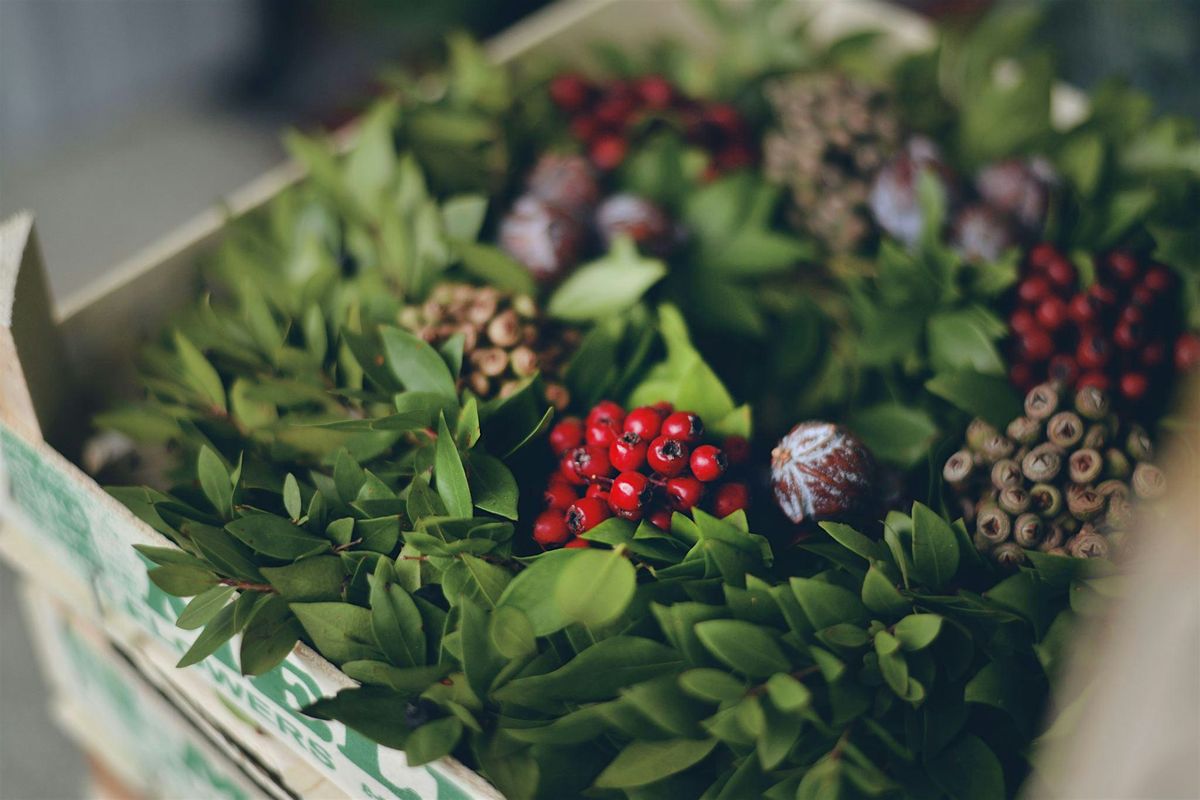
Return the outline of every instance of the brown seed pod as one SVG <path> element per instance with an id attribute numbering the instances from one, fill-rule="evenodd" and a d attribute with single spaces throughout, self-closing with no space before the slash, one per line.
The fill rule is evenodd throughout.
<path id="1" fill-rule="evenodd" d="M 1095 518 L 1103 512 L 1106 503 L 1104 498 L 1091 486 L 1076 484 L 1072 484 L 1067 488 L 1066 499 L 1068 508 L 1072 516 L 1081 521 L 1087 521 Z"/>
<path id="2" fill-rule="evenodd" d="M 1154 455 L 1153 445 L 1147 432 L 1139 425 L 1135 424 L 1131 429 L 1126 439 L 1126 453 L 1133 459 L 1140 462 L 1152 460 Z"/>
<path id="3" fill-rule="evenodd" d="M 1014 541 L 1023 548 L 1035 548 L 1041 543 L 1045 526 L 1041 518 L 1036 514 L 1027 512 L 1020 515 L 1014 523 L 1012 536 Z"/>
<path id="4" fill-rule="evenodd" d="M 1135 508 L 1128 496 L 1116 494 L 1107 497 L 1107 503 L 1103 519 L 1103 523 L 1108 529 L 1116 531 L 1125 529 L 1133 519 Z"/>
<path id="5" fill-rule="evenodd" d="M 996 545 L 1006 541 L 1010 536 L 1012 525 L 1011 517 L 999 507 L 994 506 L 979 510 L 976 519 L 976 532 L 992 544 Z"/>
<path id="6" fill-rule="evenodd" d="M 1167 489 L 1166 478 L 1162 470 L 1150 463 L 1141 463 L 1134 469 L 1131 484 L 1134 492 L 1138 498 L 1145 500 L 1151 500 L 1159 498 L 1164 495 Z"/>
<path id="7" fill-rule="evenodd" d="M 1036 447 L 1027 454 L 1021 463 L 1022 471 L 1027 479 L 1036 483 L 1040 483 L 1053 481 L 1061 472 L 1063 457 L 1062 450 L 1056 445 L 1049 443 L 1045 443 Z"/>
<path id="8" fill-rule="evenodd" d="M 1080 449 L 1071 454 L 1068 461 L 1068 470 L 1071 482 L 1085 484 L 1093 482 L 1100 476 L 1104 463 L 1103 458 L 1099 452 L 1091 449 Z"/>
<path id="9" fill-rule="evenodd" d="M 988 423 L 981 419 L 976 418 L 969 423 L 965 435 L 966 441 L 969 449 L 973 451 L 980 451 L 987 440 L 998 435 L 998 431 Z"/>
<path id="10" fill-rule="evenodd" d="M 1060 514 L 1063 506 L 1063 500 L 1061 492 L 1057 487 L 1046 483 L 1037 483 L 1030 490 L 1031 509 L 1044 519 L 1052 519 Z"/>
<path id="11" fill-rule="evenodd" d="M 1017 486 L 1001 489 L 998 499 L 998 506 L 1010 515 L 1020 515 L 1029 509 L 1031 500 L 1029 494 L 1024 488 Z"/>
<path id="12" fill-rule="evenodd" d="M 991 551 L 991 556 L 995 563 L 1004 569 L 1015 570 L 1025 561 L 1025 554 L 1020 545 L 1015 542 L 1006 542 L 999 545 Z"/>
<path id="13" fill-rule="evenodd" d="M 1031 445 L 1039 440 L 1042 430 L 1042 422 L 1028 416 L 1021 416 L 1012 420 L 1006 428 L 1007 436 L 1020 445 Z"/>
<path id="14" fill-rule="evenodd" d="M 1075 407 L 1079 414 L 1090 420 L 1099 420 L 1103 418 L 1109 413 L 1111 406 L 1110 399 L 1104 391 L 1088 385 L 1078 390 L 1075 397 Z"/>
<path id="15" fill-rule="evenodd" d="M 1120 498 L 1129 501 L 1131 492 L 1128 482 L 1116 479 L 1109 479 L 1101 482 L 1096 488 L 1097 492 L 1111 501 L 1114 498 Z"/>
<path id="16" fill-rule="evenodd" d="M 947 460 L 943 469 L 944 480 L 953 487 L 961 488 L 971 476 L 974 470 L 973 456 L 969 451 L 964 449 L 952 454 Z"/>
<path id="17" fill-rule="evenodd" d="M 1079 415 L 1070 411 L 1064 411 L 1056 414 L 1048 421 L 1046 434 L 1049 441 L 1053 444 L 1063 449 L 1070 449 L 1079 443 L 1084 433 L 1084 424 Z"/>
<path id="18" fill-rule="evenodd" d="M 569 391 L 565 386 L 555 383 L 547 383 L 545 392 L 547 401 L 558 411 L 562 411 L 566 409 L 570 402 L 570 395 Z"/>
<path id="19" fill-rule="evenodd" d="M 1069 557 L 1070 553 L 1062 546 L 1056 546 L 1042 551 L 1052 556 L 1053 555 L 1065 557 Z"/>
<path id="20" fill-rule="evenodd" d="M 490 378 L 500 376 L 508 368 L 508 356 L 506 352 L 498 347 L 477 348 L 470 356 L 470 361 L 477 371 Z"/>
<path id="21" fill-rule="evenodd" d="M 1109 553 L 1109 545 L 1104 536 L 1089 528 L 1084 528 L 1074 535 L 1066 544 L 1067 553 L 1077 558 L 1106 558 Z"/>
<path id="22" fill-rule="evenodd" d="M 1131 465 L 1129 460 L 1125 453 L 1115 448 L 1109 448 L 1105 453 L 1105 464 L 1104 475 L 1109 478 L 1116 479 L 1128 479 L 1131 473 Z"/>
<path id="23" fill-rule="evenodd" d="M 538 358 L 536 353 L 529 347 L 523 345 L 513 349 L 510 354 L 510 362 L 513 372 L 519 377 L 527 377 L 535 373 L 538 369 Z"/>
<path id="24" fill-rule="evenodd" d="M 1015 460 L 1006 458 L 998 461 L 993 465 L 990 475 L 992 486 L 998 490 L 1020 486 L 1024 480 L 1019 463 Z"/>
<path id="25" fill-rule="evenodd" d="M 866 510 L 876 502 L 877 467 L 873 455 L 860 439 L 843 427 L 820 421 L 810 421 L 797 424 L 773 449 L 771 462 L 772 482 L 777 503 L 786 516 L 795 523 L 852 516 Z"/>
<path id="26" fill-rule="evenodd" d="M 1052 384 L 1043 383 L 1030 390 L 1025 397 L 1024 406 L 1026 416 L 1035 420 L 1045 420 L 1055 413 L 1059 405 L 1059 392 Z"/>
<path id="27" fill-rule="evenodd" d="M 1081 447 L 1096 450 L 1102 450 L 1107 443 L 1109 436 L 1108 426 L 1103 423 L 1094 423 L 1088 426 L 1081 441 Z"/>
<path id="28" fill-rule="evenodd" d="M 487 324 L 486 333 L 492 344 L 502 348 L 508 348 L 517 344 L 521 338 L 521 323 L 516 311 L 509 309 L 491 318 Z"/>
<path id="29" fill-rule="evenodd" d="M 994 464 L 998 460 L 1006 458 L 1012 454 L 1016 446 L 1014 442 L 1005 436 L 998 434 L 985 440 L 981 448 L 981 452 L 986 462 Z"/>
<path id="30" fill-rule="evenodd" d="M 1054 523 L 1046 523 L 1043 528 L 1043 538 L 1041 542 L 1038 546 L 1038 550 L 1042 552 L 1052 552 L 1063 547 L 1067 537 L 1063 527 Z"/>

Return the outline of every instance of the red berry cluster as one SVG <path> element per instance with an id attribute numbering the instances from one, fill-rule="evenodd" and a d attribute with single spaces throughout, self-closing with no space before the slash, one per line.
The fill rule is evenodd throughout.
<path id="1" fill-rule="evenodd" d="M 669 530 L 673 511 L 686 513 L 703 503 L 715 516 L 724 517 L 748 505 L 748 489 L 744 483 L 727 481 L 729 471 L 748 459 L 748 443 L 742 437 L 728 437 L 720 448 L 704 442 L 704 427 L 699 415 L 662 404 L 637 408 L 627 412 L 615 402 L 601 401 L 590 412 L 585 420 L 570 416 L 557 423 L 548 435 L 551 448 L 560 461 L 543 495 L 547 509 L 536 519 L 533 537 L 543 548 L 588 546 L 579 536 L 614 515 L 632 521 L 645 520 L 661 529 Z"/>
<path id="2" fill-rule="evenodd" d="M 1090 386 L 1117 394 L 1127 408 L 1135 408 L 1151 397 L 1160 396 L 1171 373 L 1171 351 L 1177 316 L 1173 307 L 1174 274 L 1163 265 L 1145 262 L 1129 252 L 1117 250 L 1097 259 L 1095 281 L 1084 290 L 1079 287 L 1075 265 L 1051 244 L 1041 243 L 1029 251 L 1016 292 L 1016 306 L 1008 320 L 1014 335 L 1010 374 L 1011 381 L 1024 393 L 1045 380 L 1059 381 L 1071 388 Z"/>
<path id="3" fill-rule="evenodd" d="M 628 153 L 630 136 L 648 119 L 659 118 L 669 120 L 680 128 L 689 142 L 702 148 L 712 156 L 707 173 L 709 177 L 752 164 L 755 160 L 754 140 L 749 126 L 738 112 L 728 104 L 696 100 L 686 97 L 667 79 L 656 74 L 629 80 L 622 79 L 593 82 L 576 73 L 563 73 L 554 78 L 549 85 L 549 94 L 556 106 L 567 115 L 573 136 L 586 146 L 591 162 L 602 171 L 619 167 Z"/>

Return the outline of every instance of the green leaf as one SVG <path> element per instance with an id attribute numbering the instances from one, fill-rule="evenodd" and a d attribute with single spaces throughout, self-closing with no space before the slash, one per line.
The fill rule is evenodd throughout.
<path id="1" fill-rule="evenodd" d="M 764 678 L 776 672 L 790 670 L 790 663 L 773 636 L 764 627 L 740 620 L 714 619 L 695 624 L 695 633 L 707 649 L 724 664 L 752 678 Z"/>
<path id="2" fill-rule="evenodd" d="M 225 530 L 257 552 L 275 558 L 293 560 L 316 554 L 330 549 L 329 541 L 311 534 L 298 527 L 288 520 L 268 513 L 252 513 L 226 524 Z"/>
<path id="3" fill-rule="evenodd" d="M 235 591 L 233 586 L 213 586 L 197 595 L 192 599 L 180 614 L 176 621 L 176 626 L 185 630 L 193 630 L 205 626 L 227 603 Z"/>
<path id="4" fill-rule="evenodd" d="M 201 554 L 217 571 L 234 579 L 253 581 L 260 581 L 263 576 L 252 560 L 252 551 L 230 536 L 225 530 L 198 523 L 189 522 L 180 526 L 180 531 L 191 540 Z"/>
<path id="5" fill-rule="evenodd" d="M 330 601 L 339 599 L 346 576 L 345 568 L 341 559 L 334 555 L 319 555 L 298 560 L 292 564 L 280 567 L 261 567 L 262 574 L 284 599 L 294 602 L 317 601 Z"/>
<path id="6" fill-rule="evenodd" d="M 346 603 L 334 602 L 318 602 L 314 603 L 291 603 L 291 608 L 318 651 L 335 664 L 356 660 L 378 660 L 383 656 L 376 644 L 372 626 L 372 613 L 367 609 Z"/>
<path id="7" fill-rule="evenodd" d="M 174 332 L 174 344 L 183 369 L 182 379 L 186 383 L 210 405 L 222 411 L 227 411 L 225 391 L 220 376 L 203 354 L 181 332 Z"/>
<path id="8" fill-rule="evenodd" d="M 174 564 L 151 569 L 148 573 L 150 580 L 160 589 L 170 595 L 181 597 L 190 597 L 205 592 L 217 583 L 218 577 L 211 571 L 201 567 Z"/>
<path id="9" fill-rule="evenodd" d="M 940 373 L 926 381 L 924 388 L 970 414 L 980 417 L 1001 430 L 1014 418 L 1022 413 L 1022 406 L 1006 377 L 986 375 L 971 371 Z"/>
<path id="10" fill-rule="evenodd" d="M 808 708 L 812 701 L 812 694 L 806 686 L 790 674 L 784 673 L 777 673 L 769 678 L 766 684 L 767 693 L 775 707 L 786 713 L 798 713 Z"/>
<path id="11" fill-rule="evenodd" d="M 508 659 L 518 659 L 536 651 L 536 643 L 533 628 L 527 616 L 513 605 L 499 605 L 491 616 L 489 632 L 493 644 L 499 653 Z"/>
<path id="12" fill-rule="evenodd" d="M 820 527 L 842 546 L 859 556 L 870 561 L 883 560 L 886 552 L 884 546 L 877 541 L 871 539 L 849 526 L 842 523 L 826 521 L 819 523 Z"/>
<path id="13" fill-rule="evenodd" d="M 516 520 L 519 491 L 517 483 L 510 470 L 499 459 L 479 451 L 473 451 L 468 454 L 469 476 L 469 485 L 475 505 L 480 509 L 511 520 Z"/>
<path id="14" fill-rule="evenodd" d="M 856 649 L 864 646 L 871 641 L 865 630 L 858 626 L 847 623 L 840 623 L 818 631 L 818 637 L 821 641 L 835 649 Z"/>
<path id="15" fill-rule="evenodd" d="M 636 576 L 634 566 L 619 551 L 592 549 L 577 550 L 573 558 L 562 571 L 557 583 L 553 601 L 557 603 L 566 618 L 591 627 L 602 627 L 621 616 L 632 599 L 636 588 Z"/>
<path id="16" fill-rule="evenodd" d="M 285 508 L 290 517 L 293 522 L 299 519 L 303 512 L 302 500 L 299 485 L 294 475 L 289 472 L 285 478 L 282 495 Z"/>
<path id="17" fill-rule="evenodd" d="M 246 675 L 260 675 L 273 669 L 291 653 L 303 631 L 284 598 L 273 596 L 266 600 L 256 612 L 246 628 L 241 644 L 239 661 L 242 673 Z"/>
<path id="18" fill-rule="evenodd" d="M 209 501 L 220 516 L 225 519 L 232 517 L 232 508 L 233 486 L 225 466 L 220 457 L 207 446 L 202 445 L 198 458 L 197 471 L 202 490 Z"/>
<path id="19" fill-rule="evenodd" d="M 394 574 L 385 559 L 376 567 L 376 572 L 369 577 L 370 589 L 371 622 L 377 643 L 390 662 L 398 667 L 412 667 L 425 665 L 426 643 L 421 614 L 411 596 L 399 585 L 392 581 Z"/>
<path id="20" fill-rule="evenodd" d="M 1005 363 L 996 346 L 996 341 L 1007 332 L 1002 323 L 996 324 L 989 313 L 976 308 L 967 308 L 936 313 L 930 317 L 927 326 L 927 333 L 931 367 L 937 372 L 968 370 L 989 375 L 1004 375 Z"/>
<path id="21" fill-rule="evenodd" d="M 913 466 L 923 458 L 940 430 L 926 411 L 897 403 L 883 403 L 853 413 L 848 422 L 849 427 L 856 432 L 879 459 L 905 467 Z"/>
<path id="22" fill-rule="evenodd" d="M 563 571 L 569 563 L 573 563 L 575 553 L 565 549 L 548 552 L 539 556 L 526 568 L 517 574 L 506 587 L 498 602 L 497 607 L 511 606 L 521 611 L 530 622 L 535 636 L 545 636 L 564 627 L 569 623 L 557 603 L 545 601 L 553 596 Z"/>
<path id="23" fill-rule="evenodd" d="M 957 572 L 960 556 L 957 538 L 951 526 L 941 516 L 917 501 L 913 506 L 913 565 L 919 579 L 931 588 L 937 589 L 947 585 Z"/>
<path id="24" fill-rule="evenodd" d="M 444 593 L 452 605 L 458 605 L 463 599 L 467 599 L 486 609 L 495 609 L 512 577 L 511 572 L 502 566 L 490 563 L 464 552 L 442 575 Z"/>
<path id="25" fill-rule="evenodd" d="M 1003 800 L 1006 794 L 1003 770 L 999 760 L 983 741 L 972 735 L 966 734 L 929 761 L 928 767 L 930 776 L 947 795 L 954 800 Z"/>
<path id="26" fill-rule="evenodd" d="M 415 767 L 432 762 L 449 755 L 457 744 L 463 733 L 463 724 L 458 718 L 451 716 L 428 722 L 414 730 L 408 737 L 404 746 L 406 760 L 409 766 Z"/>
<path id="27" fill-rule="evenodd" d="M 747 687 L 744 682 L 721 670 L 710 668 L 695 668 L 683 672 L 678 679 L 680 687 L 689 694 L 700 699 L 718 703 L 736 700 L 744 695 Z"/>
<path id="28" fill-rule="evenodd" d="M 663 741 L 636 741 L 629 743 L 597 778 L 594 785 L 603 789 L 617 789 L 632 788 L 647 785 L 682 771 L 700 762 L 713 750 L 718 740 L 709 738 L 701 740 L 689 739 L 678 739 Z"/>
<path id="29" fill-rule="evenodd" d="M 409 736 L 408 728 L 396 722 L 403 719 L 411 696 L 397 693 L 389 688 L 373 686 L 340 690 L 335 697 L 320 699 L 303 709 L 303 713 L 318 719 L 337 720 L 373 741 L 388 747 L 403 749 Z"/>
<path id="30" fill-rule="evenodd" d="M 248 612 L 259 600 L 262 596 L 253 592 L 246 592 L 239 596 L 237 600 L 221 608 L 205 626 L 202 632 L 180 659 L 176 666 L 182 668 L 196 664 L 216 651 L 238 632 L 247 622 Z"/>
<path id="31" fill-rule="evenodd" d="M 815 579 L 792 577 L 789 582 L 793 592 L 805 615 L 814 628 L 820 630 L 843 622 L 864 623 L 866 619 L 866 611 L 858 597 L 853 593 L 843 587 Z"/>
<path id="32" fill-rule="evenodd" d="M 533 295 L 536 290 L 535 282 L 530 272 L 522 265 L 497 247 L 480 243 L 459 241 L 454 244 L 454 248 L 460 259 L 463 267 L 467 272 L 491 285 L 519 294 Z"/>
<path id="33" fill-rule="evenodd" d="M 936 639 L 941 630 L 942 618 L 935 614 L 911 614 L 901 619 L 894 627 L 893 632 L 895 637 L 906 651 L 917 651 L 925 649 Z"/>
<path id="34" fill-rule="evenodd" d="M 667 268 L 661 261 L 640 257 L 631 238 L 622 236 L 613 243 L 611 251 L 605 256 L 579 268 L 559 286 L 548 302 L 547 311 L 551 316 L 571 321 L 597 320 L 620 313 L 635 304 L 647 290 L 667 274 Z"/>
<path id="35" fill-rule="evenodd" d="M 444 414 L 438 418 L 438 436 L 436 444 L 434 474 L 437 492 L 451 516 L 465 518 L 472 516 L 472 499 L 466 473 L 454 440 L 449 430 Z"/>
<path id="36" fill-rule="evenodd" d="M 418 695 L 453 671 L 457 666 L 450 663 L 421 667 L 402 669 L 380 661 L 362 660 L 347 662 L 340 667 L 350 678 L 358 681 L 379 686 L 386 686 L 394 691 L 410 697 Z"/>
<path id="37" fill-rule="evenodd" d="M 387 365 L 394 376 L 410 391 L 427 392 L 450 398 L 457 397 L 454 379 L 446 363 L 433 347 L 418 337 L 402 329 L 394 327 L 381 327 L 380 333 Z"/>

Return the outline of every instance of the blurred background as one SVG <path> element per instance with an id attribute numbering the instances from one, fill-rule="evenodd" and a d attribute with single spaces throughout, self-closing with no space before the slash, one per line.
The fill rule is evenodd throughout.
<path id="1" fill-rule="evenodd" d="M 436 59 L 444 32 L 462 27 L 484 38 L 546 4 L 544 0 L 155 0 L 0 0 L 0 218 L 26 207 L 36 212 L 53 294 L 59 303 L 128 257 L 283 158 L 278 136 L 282 125 L 309 127 L 344 122 L 370 93 L 380 66 Z M 1105 75 L 1119 74 L 1157 99 L 1161 109 L 1200 117 L 1200 96 L 1191 79 L 1200 67 L 1200 2 L 1193 0 L 1028 0 L 1043 7 L 1047 21 L 1041 35 L 1055 48 L 1065 80 L 1088 88 Z M 13 575 L 0 566 L 0 800 L 61 800 L 85 796 L 86 769 L 81 757 L 47 720 L 44 693 L 25 639 L 12 591 Z M 988 0 L 905 0 L 903 4 L 934 17 L 979 12 Z"/>

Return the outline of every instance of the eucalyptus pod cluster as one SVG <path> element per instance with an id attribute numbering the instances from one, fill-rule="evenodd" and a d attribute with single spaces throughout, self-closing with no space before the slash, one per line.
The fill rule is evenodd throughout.
<path id="1" fill-rule="evenodd" d="M 873 176 L 899 145 L 901 127 L 891 95 L 884 89 L 838 74 L 797 75 L 769 83 L 765 91 L 778 125 L 765 136 L 763 146 L 765 174 L 773 181 L 787 186 L 791 193 L 793 225 L 816 236 L 833 252 L 853 251 L 869 237 L 873 228 L 866 206 Z"/>
<path id="2" fill-rule="evenodd" d="M 531 376 L 540 372 L 546 386 L 546 399 L 558 409 L 564 409 L 570 400 L 569 390 L 561 383 L 561 374 L 580 339 L 580 332 L 545 319 L 535 301 L 530 296 L 510 294 L 494 287 L 446 282 L 435 287 L 424 302 L 405 307 L 399 316 L 402 325 L 436 348 L 442 349 L 456 337 L 461 337 L 462 367 L 457 382 L 483 400 L 510 396 Z"/>
<path id="3" fill-rule="evenodd" d="M 982 419 L 974 419 L 967 428 L 965 446 L 950 456 L 943 468 L 943 476 L 961 503 L 964 517 L 972 526 L 975 546 L 1002 566 L 1015 567 L 1026 561 L 1026 549 L 1079 558 L 1105 558 L 1126 553 L 1130 548 L 1128 529 L 1135 501 L 1155 500 L 1167 490 L 1164 474 L 1153 462 L 1153 446 L 1147 432 L 1140 425 L 1128 424 L 1111 411 L 1109 395 L 1094 387 L 1083 387 L 1071 397 L 1053 383 L 1036 385 L 1025 397 L 1024 414 L 1013 419 L 1002 433 Z"/>

